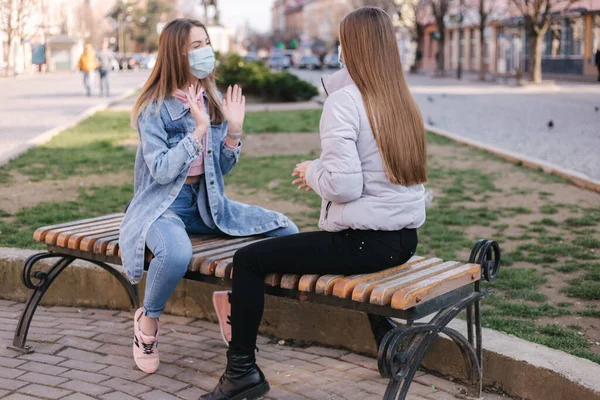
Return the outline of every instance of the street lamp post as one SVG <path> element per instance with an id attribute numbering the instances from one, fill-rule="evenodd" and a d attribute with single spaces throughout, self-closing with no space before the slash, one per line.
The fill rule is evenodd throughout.
<path id="1" fill-rule="evenodd" d="M 457 75 L 457 79 L 461 81 L 462 75 L 462 65 L 463 43 L 463 1 L 465 0 L 460 0 L 459 6 L 458 27 L 459 35 L 458 42 L 458 56 Z"/>

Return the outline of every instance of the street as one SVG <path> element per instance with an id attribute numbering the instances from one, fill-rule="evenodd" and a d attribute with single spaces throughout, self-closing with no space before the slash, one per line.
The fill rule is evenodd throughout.
<path id="1" fill-rule="evenodd" d="M 421 110 L 425 123 L 461 136 L 496 146 L 506 150 L 542 160 L 587 175 L 596 180 L 600 179 L 600 158 L 597 153 L 600 148 L 600 85 L 557 82 L 555 86 L 526 87 L 518 88 L 499 84 L 481 83 L 470 80 L 473 76 L 467 76 L 460 82 L 453 78 L 432 78 L 428 76 L 406 74 L 408 84 Z M 296 75 L 320 87 L 320 77 L 324 74 L 334 74 L 335 70 L 314 71 L 300 70 L 290 70 Z"/>
<path id="2" fill-rule="evenodd" d="M 588 84 L 560 83 L 555 86 L 546 86 L 517 88 L 496 84 L 474 82 L 468 77 L 460 82 L 452 78 L 439 79 L 423 75 L 407 75 L 408 84 L 420 107 L 425 123 L 461 136 L 555 164 L 584 174 L 594 179 L 600 179 L 600 157 L 596 154 L 600 146 L 600 90 L 600 85 Z M 22 79 L 0 79 L 0 160 L 17 151 L 26 143 L 43 132 L 70 122 L 84 111 L 112 100 L 143 83 L 149 74 L 144 71 L 113 73 L 111 77 L 112 97 L 108 99 L 96 95 L 90 98 L 85 96 L 80 73 L 59 73 Z M 335 73 L 335 70 L 314 71 L 293 69 L 292 73 L 315 85 L 321 90 L 321 75 Z"/>
<path id="3" fill-rule="evenodd" d="M 147 71 L 125 72 L 115 72 L 110 75 L 111 91 L 111 98 L 99 97 L 99 80 L 96 76 L 94 95 L 88 98 L 85 94 L 81 74 L 68 72 L 37 75 L 17 79 L 11 78 L 0 78 L 0 162 L 5 161 L 6 157 L 20 151 L 28 142 L 44 132 L 59 126 L 72 122 L 78 115 L 91 108 L 113 101 L 128 91 L 138 87 L 146 80 L 148 75 Z"/>

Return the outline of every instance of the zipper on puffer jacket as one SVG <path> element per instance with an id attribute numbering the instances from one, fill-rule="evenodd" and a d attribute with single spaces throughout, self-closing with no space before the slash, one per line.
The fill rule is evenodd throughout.
<path id="1" fill-rule="evenodd" d="M 326 207 L 326 210 L 324 220 L 327 220 L 330 207 L 332 206 L 332 202 L 330 201 L 329 201 Z"/>

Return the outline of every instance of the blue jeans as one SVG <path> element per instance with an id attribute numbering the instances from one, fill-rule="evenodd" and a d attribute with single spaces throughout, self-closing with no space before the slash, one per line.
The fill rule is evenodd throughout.
<path id="1" fill-rule="evenodd" d="M 99 72 L 100 82 L 100 96 L 104 95 L 108 96 L 110 95 L 109 80 L 109 76 L 110 70 L 100 69 L 97 71 Z"/>
<path id="2" fill-rule="evenodd" d="M 167 301 L 186 272 L 192 257 L 192 246 L 188 234 L 220 234 L 219 230 L 208 227 L 201 218 L 197 207 L 198 184 L 193 185 L 184 185 L 178 196 L 167 211 L 160 216 L 151 226 L 146 237 L 146 245 L 154 255 L 147 273 L 144 300 L 144 312 L 146 316 L 156 318 L 161 315 Z M 295 234 L 300 231 L 293 222 L 289 220 L 289 225 L 263 234 L 268 237 L 279 237 Z"/>
<path id="3" fill-rule="evenodd" d="M 89 71 L 91 72 L 83 72 L 83 83 L 86 90 L 87 96 L 91 96 L 92 89 L 94 81 L 93 71 Z"/>

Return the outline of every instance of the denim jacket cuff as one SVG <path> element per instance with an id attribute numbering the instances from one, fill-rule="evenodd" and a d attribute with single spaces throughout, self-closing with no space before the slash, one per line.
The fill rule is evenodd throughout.
<path id="1" fill-rule="evenodd" d="M 229 157 L 235 158 L 239 157 L 241 151 L 242 145 L 242 141 L 240 140 L 237 146 L 233 149 L 226 145 L 225 141 L 223 141 L 222 148 L 222 154 L 223 154 Z"/>
<path id="2" fill-rule="evenodd" d="M 188 152 L 190 156 L 191 157 L 195 158 L 199 156 L 200 154 L 200 148 L 198 147 L 198 143 L 202 144 L 191 134 L 188 134 L 182 141 L 185 148 Z"/>

